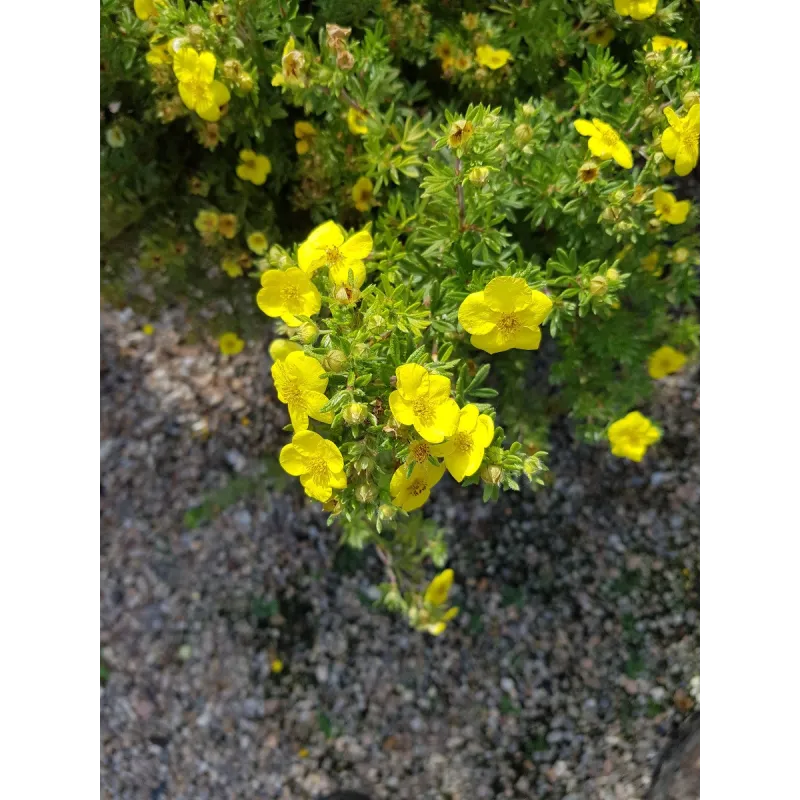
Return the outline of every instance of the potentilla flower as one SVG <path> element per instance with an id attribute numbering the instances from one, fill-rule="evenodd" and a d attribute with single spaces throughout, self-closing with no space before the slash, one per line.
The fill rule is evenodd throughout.
<path id="1" fill-rule="evenodd" d="M 434 578 L 426 589 L 423 600 L 427 604 L 436 607 L 444 605 L 447 601 L 454 579 L 454 571 L 451 569 L 446 569 Z"/>
<path id="2" fill-rule="evenodd" d="M 444 463 L 436 466 L 429 463 L 425 464 L 415 463 L 410 476 L 407 476 L 407 466 L 401 465 L 394 473 L 390 483 L 390 493 L 394 505 L 407 512 L 420 508 L 429 499 L 431 489 L 443 476 L 445 469 Z"/>
<path id="3" fill-rule="evenodd" d="M 655 52 L 660 52 L 669 49 L 683 50 L 687 49 L 688 45 L 686 41 L 665 36 L 654 36 L 650 42 L 652 51 Z"/>
<path id="4" fill-rule="evenodd" d="M 269 355 L 275 362 L 284 360 L 290 353 L 302 351 L 302 347 L 297 343 L 283 338 L 279 338 L 272 341 L 269 346 Z"/>
<path id="5" fill-rule="evenodd" d="M 689 200 L 677 201 L 674 194 L 662 189 L 657 189 L 653 196 L 653 203 L 656 216 L 660 219 L 674 225 L 681 224 L 686 221 L 691 205 Z"/>
<path id="6" fill-rule="evenodd" d="M 454 434 L 459 417 L 459 410 L 456 401 L 450 397 L 451 387 L 450 379 L 446 376 L 431 374 L 423 365 L 412 363 L 399 366 L 396 370 L 396 390 L 391 393 L 389 399 L 391 412 L 401 424 L 412 425 L 420 436 L 427 441 L 436 444 Z"/>
<path id="7" fill-rule="evenodd" d="M 700 120 L 700 107 L 698 103 L 691 107 L 685 117 L 678 117 L 672 108 L 666 108 L 664 112 L 670 127 L 665 130 L 661 138 L 661 147 L 664 154 L 675 162 L 675 173 L 680 176 L 688 175 L 697 164 L 699 156 Z"/>
<path id="8" fill-rule="evenodd" d="M 434 578 L 426 589 L 423 599 L 426 609 L 417 615 L 417 627 L 435 636 L 439 635 L 446 629 L 447 623 L 455 617 L 459 611 L 458 607 L 453 607 L 440 616 L 440 608 L 447 603 L 454 577 L 453 569 L 446 569 Z M 429 617 L 433 613 L 433 620 Z"/>
<path id="9" fill-rule="evenodd" d="M 281 62 L 281 72 L 275 74 L 271 82 L 273 86 L 292 85 L 296 86 L 301 85 L 305 82 L 305 58 L 302 52 L 295 49 L 295 40 L 293 36 L 287 40 L 283 50 Z"/>
<path id="10" fill-rule="evenodd" d="M 134 10 L 137 17 L 143 21 L 158 15 L 158 10 L 157 6 L 163 4 L 163 0 L 134 0 Z"/>
<path id="11" fill-rule="evenodd" d="M 368 115 L 352 107 L 348 109 L 347 116 L 347 122 L 349 130 L 356 135 L 363 135 L 367 133 L 368 129 L 365 123 Z"/>
<path id="12" fill-rule="evenodd" d="M 216 212 L 208 210 L 201 210 L 197 215 L 194 222 L 195 228 L 202 234 L 209 235 L 217 232 L 219 224 L 219 216 Z"/>
<path id="13" fill-rule="evenodd" d="M 448 136 L 448 144 L 451 149 L 456 149 L 464 147 L 473 135 L 474 127 L 472 123 L 466 120 L 457 120 L 451 125 Z"/>
<path id="14" fill-rule="evenodd" d="M 241 352 L 244 347 L 245 343 L 236 333 L 231 332 L 227 332 L 220 337 L 219 342 L 220 351 L 226 355 L 235 355 Z"/>
<path id="15" fill-rule="evenodd" d="M 373 197 L 373 183 L 368 177 L 360 177 L 353 187 L 351 193 L 356 209 L 363 212 L 369 211 L 372 205 Z"/>
<path id="16" fill-rule="evenodd" d="M 255 185 L 263 185 L 267 177 L 272 171 L 271 163 L 268 157 L 264 155 L 255 153 L 254 151 L 247 149 L 240 151 L 239 155 L 241 162 L 237 167 L 236 171 L 237 175 L 240 179 L 249 181 Z"/>
<path id="17" fill-rule="evenodd" d="M 219 234 L 228 239 L 233 239 L 236 235 L 238 228 L 238 221 L 236 215 L 231 213 L 225 213 L 220 215 L 219 219 L 218 228 Z"/>
<path id="18" fill-rule="evenodd" d="M 447 469 L 455 480 L 460 481 L 478 471 L 483 460 L 485 450 L 491 443 L 494 436 L 494 423 L 491 417 L 479 413 L 477 406 L 469 404 L 461 409 L 455 433 L 442 444 L 434 445 L 431 449 L 433 456 L 443 457 Z"/>
<path id="19" fill-rule="evenodd" d="M 635 20 L 643 20 L 648 18 L 656 12 L 658 0 L 614 0 L 615 11 L 622 16 L 629 16 Z"/>
<path id="20" fill-rule="evenodd" d="M 321 305 L 321 295 L 306 273 L 294 266 L 284 271 L 272 269 L 262 273 L 261 278 L 262 289 L 257 293 L 257 305 L 267 316 L 280 317 L 288 326 L 297 327 L 304 323 L 294 315 L 300 314 L 309 317 L 319 312 Z"/>
<path id="21" fill-rule="evenodd" d="M 310 418 L 330 424 L 334 416 L 332 412 L 319 412 L 328 401 L 324 393 L 328 384 L 328 379 L 324 377 L 325 370 L 317 359 L 306 355 L 300 351 L 288 353 L 284 359 L 275 361 L 272 367 L 271 372 L 279 400 L 287 405 L 291 421 L 295 431 L 307 430 Z"/>
<path id="22" fill-rule="evenodd" d="M 187 108 L 194 111 L 205 121 L 214 122 L 220 119 L 222 107 L 230 101 L 230 92 L 224 84 L 213 79 L 217 61 L 215 55 L 208 51 L 198 54 L 194 48 L 184 45 L 177 50 L 172 58 L 173 69 L 179 82 L 178 88 L 180 96 Z"/>
<path id="23" fill-rule="evenodd" d="M 151 44 L 150 50 L 145 56 L 147 63 L 152 66 L 169 65 L 172 61 L 172 53 L 167 42 L 160 44 Z"/>
<path id="24" fill-rule="evenodd" d="M 522 278 L 502 276 L 492 279 L 484 290 L 468 295 L 459 307 L 458 318 L 465 331 L 472 334 L 471 341 L 473 346 L 493 354 L 511 349 L 535 350 L 539 347 L 541 340 L 540 327 L 552 309 L 552 301 L 541 292 L 531 289 Z"/>
<path id="25" fill-rule="evenodd" d="M 633 166 L 632 153 L 616 131 L 609 125 L 595 118 L 591 121 L 581 119 L 574 122 L 575 129 L 583 136 L 590 137 L 588 144 L 590 152 L 598 159 L 603 160 L 611 158 L 622 167 L 627 169 Z"/>
<path id="26" fill-rule="evenodd" d="M 669 346 L 662 346 L 649 356 L 647 367 L 649 376 L 655 380 L 659 380 L 682 369 L 687 360 L 686 355 Z"/>
<path id="27" fill-rule="evenodd" d="M 230 278 L 236 278 L 243 275 L 243 270 L 236 260 L 230 257 L 225 257 L 222 262 L 222 268 Z"/>
<path id="28" fill-rule="evenodd" d="M 373 243 L 370 233 L 365 230 L 346 238 L 341 228 L 334 221 L 328 221 L 314 229 L 298 249 L 298 264 L 303 271 L 310 275 L 320 268 L 327 266 L 332 281 L 337 285 L 351 285 L 348 279 L 349 273 L 353 272 L 352 288 L 360 288 L 366 277 L 366 268 L 363 261 L 371 252 Z"/>
<path id="29" fill-rule="evenodd" d="M 299 477 L 307 495 L 322 502 L 328 501 L 331 497 L 334 489 L 341 489 L 347 486 L 343 458 L 337 446 L 331 441 L 325 439 L 313 431 L 306 430 L 295 433 L 291 443 L 282 448 L 279 459 L 281 466 L 288 474 Z"/>
<path id="30" fill-rule="evenodd" d="M 258 255 L 262 255 L 266 252 L 268 245 L 268 241 L 266 235 L 260 231 L 255 231 L 248 235 L 247 240 L 248 247 L 255 253 Z"/>
<path id="31" fill-rule="evenodd" d="M 619 457 L 624 457 L 636 462 L 640 462 L 649 446 L 660 439 L 660 432 L 649 420 L 638 411 L 634 411 L 614 423 L 609 427 L 608 434 L 612 454 Z"/>
<path id="32" fill-rule="evenodd" d="M 310 151 L 314 139 L 318 133 L 315 127 L 310 123 L 306 121 L 297 121 L 294 127 L 294 135 L 298 140 L 296 144 L 296 152 L 300 155 L 304 155 Z"/>
<path id="33" fill-rule="evenodd" d="M 590 44 L 606 47 L 615 37 L 615 32 L 613 28 L 604 24 L 602 24 L 592 29 L 588 35 L 588 40 Z"/>
<path id="34" fill-rule="evenodd" d="M 512 56 L 511 52 L 505 49 L 496 49 L 489 45 L 482 45 L 477 48 L 476 53 L 476 59 L 479 64 L 492 70 L 496 70 L 504 66 Z"/>

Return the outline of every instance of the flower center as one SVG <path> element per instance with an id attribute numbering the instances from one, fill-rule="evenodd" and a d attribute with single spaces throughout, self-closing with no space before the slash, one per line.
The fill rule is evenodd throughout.
<path id="1" fill-rule="evenodd" d="M 698 148 L 699 142 L 699 130 L 688 126 L 679 132 L 679 139 L 683 147 L 691 151 L 693 151 Z"/>
<path id="2" fill-rule="evenodd" d="M 407 491 L 410 495 L 414 496 L 418 496 L 427 490 L 427 484 L 425 480 L 420 478 L 417 478 L 407 485 Z"/>
<path id="3" fill-rule="evenodd" d="M 418 463 L 424 463 L 430 454 L 430 446 L 425 442 L 421 441 L 417 441 L 412 443 L 409 450 L 412 460 Z"/>
<path id="4" fill-rule="evenodd" d="M 427 396 L 423 397 L 419 397 L 414 400 L 412 408 L 415 416 L 419 418 L 424 425 L 429 426 L 433 421 L 435 416 L 435 412 L 429 398 Z"/>
<path id="5" fill-rule="evenodd" d="M 329 469 L 323 457 L 317 457 L 310 461 L 308 470 L 312 477 L 313 482 L 319 485 L 327 485 L 329 477 Z"/>
<path id="6" fill-rule="evenodd" d="M 618 144 L 619 140 L 619 136 L 614 130 L 608 129 L 602 132 L 601 138 L 602 142 L 609 148 L 613 148 Z"/>
<path id="7" fill-rule="evenodd" d="M 521 326 L 519 321 L 514 313 L 502 314 L 497 324 L 497 326 L 503 336 L 508 337 L 515 333 Z"/>
<path id="8" fill-rule="evenodd" d="M 284 306 L 288 307 L 299 302 L 299 292 L 297 288 L 293 286 L 286 286 L 281 289 L 280 294 Z"/>
<path id="9" fill-rule="evenodd" d="M 471 433 L 459 432 L 452 438 L 452 443 L 457 450 L 463 453 L 468 453 L 472 450 L 473 444 Z"/>
<path id="10" fill-rule="evenodd" d="M 337 246 L 332 246 L 325 249 L 326 263 L 330 266 L 336 266 L 343 260 L 343 256 Z"/>
<path id="11" fill-rule="evenodd" d="M 285 398 L 285 402 L 289 405 L 305 407 L 304 394 L 298 383 L 291 382 L 280 388 L 281 392 Z"/>

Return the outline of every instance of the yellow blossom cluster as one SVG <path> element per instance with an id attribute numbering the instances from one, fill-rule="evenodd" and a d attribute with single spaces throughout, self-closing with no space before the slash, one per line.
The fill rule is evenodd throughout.
<path id="1" fill-rule="evenodd" d="M 199 53 L 193 48 L 184 44 L 175 53 L 172 60 L 174 73 L 178 81 L 178 88 L 180 96 L 187 108 L 196 112 L 200 118 L 209 122 L 214 122 L 220 119 L 223 107 L 230 101 L 230 92 L 224 84 L 214 78 L 216 66 L 216 57 L 209 50 Z"/>

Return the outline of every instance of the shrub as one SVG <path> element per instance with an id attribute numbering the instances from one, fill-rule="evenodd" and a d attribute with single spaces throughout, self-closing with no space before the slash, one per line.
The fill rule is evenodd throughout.
<path id="1" fill-rule="evenodd" d="M 699 10 L 695 1 L 620 0 L 428 4 L 373 1 L 234 0 L 204 4 L 170 0 L 102 0 L 101 5 L 102 288 L 106 299 L 152 313 L 176 301 L 188 306 L 193 322 L 220 337 L 224 352 L 235 359 L 244 338 L 264 337 L 269 317 L 280 337 L 270 345 L 276 390 L 292 421 L 280 462 L 341 524 L 344 542 L 357 548 L 373 543 L 388 569 L 381 600 L 420 629 L 439 634 L 455 612 L 446 605 L 454 574 L 446 569 L 423 592 L 425 562 L 444 567 L 448 555 L 441 533 L 417 511 L 446 470 L 464 485 L 481 483 L 486 501 L 526 480 L 542 484 L 548 421 L 556 414 L 570 414 L 578 437 L 605 444 L 617 456 L 639 461 L 660 436 L 659 428 L 639 412 L 655 381 L 681 368 L 698 347 Z"/>

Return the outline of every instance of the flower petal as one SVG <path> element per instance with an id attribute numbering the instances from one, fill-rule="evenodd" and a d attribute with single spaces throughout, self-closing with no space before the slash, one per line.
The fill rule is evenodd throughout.
<path id="1" fill-rule="evenodd" d="M 413 400 L 419 394 L 426 394 L 430 388 L 430 374 L 422 365 L 414 363 L 410 363 L 399 366 L 396 370 L 397 386 L 397 390 L 406 400 Z"/>
<path id="2" fill-rule="evenodd" d="M 399 391 L 392 391 L 389 398 L 390 410 L 397 421 L 404 425 L 412 425 L 414 422 L 414 414 L 412 406 L 404 399 Z"/>
<path id="3" fill-rule="evenodd" d="M 334 415 L 333 412 L 321 412 L 320 409 L 328 402 L 328 398 L 323 393 L 311 390 L 305 395 L 305 400 L 307 411 L 307 415 L 314 419 L 327 424 L 332 423 Z"/>
<path id="4" fill-rule="evenodd" d="M 490 446 L 494 437 L 494 432 L 495 428 L 493 419 L 487 415 L 482 414 L 478 418 L 474 434 L 475 443 L 483 448 Z"/>
<path id="5" fill-rule="evenodd" d="M 306 431 L 309 426 L 309 416 L 305 404 L 289 403 L 288 408 L 291 423 L 296 433 L 297 432 Z"/>
<path id="6" fill-rule="evenodd" d="M 472 404 L 468 404 L 461 408 L 460 414 L 457 426 L 457 431 L 466 433 L 470 433 L 474 431 L 479 417 L 479 411 L 476 405 Z"/>
<path id="7" fill-rule="evenodd" d="M 486 302 L 493 311 L 504 313 L 509 313 L 523 309 L 530 304 L 530 290 L 524 279 L 517 277 L 501 276 L 493 279 L 488 283 L 484 291 L 484 295 Z"/>
<path id="8" fill-rule="evenodd" d="M 500 316 L 499 312 L 491 309 L 486 301 L 484 290 L 469 294 L 461 304 L 458 311 L 458 320 L 466 332 L 473 334 L 489 333 L 494 327 Z"/>
<path id="9" fill-rule="evenodd" d="M 303 456 L 297 448 L 292 444 L 288 444 L 281 449 L 279 457 L 279 461 L 282 468 L 289 474 L 293 476 L 299 476 L 307 471 L 307 465 Z"/>
<path id="10" fill-rule="evenodd" d="M 322 454 L 329 469 L 333 472 L 337 473 L 342 471 L 344 467 L 343 459 L 341 453 L 333 441 L 322 439 Z"/>
<path id="11" fill-rule="evenodd" d="M 196 63 L 195 76 L 197 79 L 210 84 L 213 80 L 216 63 L 216 57 L 211 51 L 205 51 L 199 55 Z"/>
<path id="12" fill-rule="evenodd" d="M 362 260 L 366 258 L 371 252 L 373 247 L 373 239 L 368 231 L 360 231 L 349 238 L 341 245 L 340 252 L 344 255 L 345 259 Z"/>
<path id="13" fill-rule="evenodd" d="M 677 175 L 682 177 L 687 175 L 690 173 L 697 163 L 693 153 L 687 147 L 679 147 L 674 163 L 675 167 L 675 171 Z"/>
<path id="14" fill-rule="evenodd" d="M 338 286 L 345 285 L 350 285 L 354 288 L 359 288 L 364 282 L 366 278 L 366 268 L 363 261 L 353 260 L 344 260 L 329 268 L 329 274 L 332 281 Z M 349 275 L 352 270 L 353 276 L 353 284 L 349 283 Z"/>
<path id="15" fill-rule="evenodd" d="M 346 488 L 347 484 L 347 480 L 346 475 L 344 471 L 338 472 L 332 472 L 330 476 L 330 484 L 332 488 L 341 489 Z"/>
<path id="16" fill-rule="evenodd" d="M 574 120 L 574 128 L 583 136 L 595 136 L 599 134 L 599 132 L 593 124 L 587 120 L 582 119 Z"/>
<path id="17" fill-rule="evenodd" d="M 329 485 L 317 483 L 314 474 L 307 473 L 300 476 L 300 481 L 304 488 L 307 495 L 321 502 L 326 502 L 332 495 L 332 490 Z"/>
<path id="18" fill-rule="evenodd" d="M 444 459 L 447 469 L 455 480 L 460 482 L 469 474 L 468 469 L 470 465 L 470 459 L 472 451 L 463 451 L 459 449 L 455 449 Z M 481 452 L 481 460 L 482 458 L 482 450 Z"/>
<path id="19" fill-rule="evenodd" d="M 664 154 L 669 158 L 673 160 L 675 159 L 680 143 L 677 135 L 672 128 L 667 128 L 662 135 L 661 142 L 661 148 Z"/>
<path id="20" fill-rule="evenodd" d="M 537 290 L 531 290 L 531 295 L 530 306 L 519 313 L 518 316 L 519 321 L 524 325 L 531 328 L 543 323 L 552 309 L 553 305 L 552 300 L 542 292 Z"/>
<path id="21" fill-rule="evenodd" d="M 621 141 L 619 141 L 612 150 L 612 155 L 617 164 L 626 169 L 632 168 L 633 164 L 633 160 L 631 151 L 625 143 Z"/>

